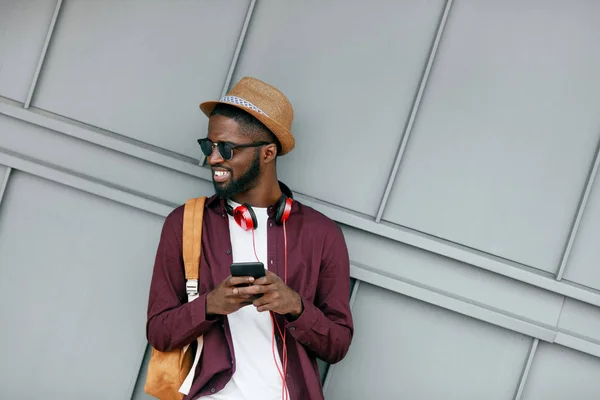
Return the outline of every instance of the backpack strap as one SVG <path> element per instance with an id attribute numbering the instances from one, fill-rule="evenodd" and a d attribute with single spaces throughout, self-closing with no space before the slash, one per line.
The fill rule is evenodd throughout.
<path id="1" fill-rule="evenodd" d="M 199 288 L 198 280 L 199 278 L 199 267 L 201 251 L 201 243 L 204 206 L 206 198 L 204 195 L 203 197 L 193 198 L 186 201 L 184 211 L 182 249 L 186 280 L 186 289 L 189 301 L 197 297 Z"/>

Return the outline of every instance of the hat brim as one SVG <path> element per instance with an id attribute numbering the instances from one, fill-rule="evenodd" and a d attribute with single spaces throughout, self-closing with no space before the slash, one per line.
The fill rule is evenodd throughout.
<path id="1" fill-rule="evenodd" d="M 281 150 L 278 155 L 282 156 L 290 152 L 295 147 L 295 141 L 291 131 L 272 119 L 265 115 L 253 110 L 234 103 L 223 101 L 208 101 L 200 104 L 199 108 L 208 118 L 217 104 L 227 104 L 240 109 L 252 115 L 265 125 L 277 138 L 281 146 Z"/>

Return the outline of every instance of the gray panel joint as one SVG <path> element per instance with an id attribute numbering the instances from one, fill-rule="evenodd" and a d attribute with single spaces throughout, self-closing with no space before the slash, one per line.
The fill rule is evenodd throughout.
<path id="1" fill-rule="evenodd" d="M 172 210 L 174 206 L 173 204 L 165 204 L 149 197 L 140 195 L 131 191 L 127 191 L 123 189 L 105 182 L 80 174 L 74 174 L 46 164 L 0 148 L 0 163 L 11 166 L 15 169 L 80 190 L 108 199 L 143 210 L 162 217 L 166 217 Z"/>
<path id="2" fill-rule="evenodd" d="M 251 0 L 246 15 L 240 34 L 233 57 L 231 61 L 229 69 L 221 92 L 221 98 L 225 95 L 229 89 L 233 75 L 237 66 L 237 64 L 246 35 L 256 3 L 256 0 Z M 202 152 L 199 161 L 199 165 L 204 166 L 206 158 Z"/>
<path id="3" fill-rule="evenodd" d="M 12 169 L 11 167 L 7 167 L 6 171 L 3 178 L 0 182 L 0 205 L 7 187 L 8 182 Z"/>
<path id="4" fill-rule="evenodd" d="M 24 108 L 28 109 L 32 100 L 37 83 L 45 58 L 50 42 L 54 29 L 61 7 L 63 0 L 57 0 L 53 15 L 48 29 L 43 47 L 36 68 L 29 90 L 26 100 L 24 104 Z"/>
<path id="5" fill-rule="evenodd" d="M 378 224 L 381 220 L 394 182 L 411 133 L 430 74 L 432 67 L 444 30 L 446 23 L 452 4 L 452 0 L 447 0 L 443 14 L 441 18 L 433 44 L 431 48 L 426 67 L 422 76 L 417 94 L 415 98 L 407 124 L 397 153 L 396 158 L 389 177 L 375 220 Z"/>
<path id="6" fill-rule="evenodd" d="M 325 377 L 323 384 L 323 393 L 325 394 L 327 393 L 327 389 L 331 380 L 332 374 L 337 364 L 332 364 L 334 365 L 330 365 L 326 372 Z M 350 309 L 352 310 L 355 302 L 360 285 L 361 281 L 357 279 L 355 282 L 351 295 L 350 300 Z"/>
<path id="7" fill-rule="evenodd" d="M 581 197 L 576 216 L 573 223 L 569 236 L 556 277 L 557 280 L 561 280 L 565 271 L 570 254 L 586 208 L 589 198 L 600 164 L 600 140 L 596 149 L 594 161 L 588 176 L 585 188 Z"/>
<path id="8" fill-rule="evenodd" d="M 535 338 L 532 344 L 526 364 L 520 379 L 518 388 L 514 398 L 514 400 L 520 400 L 522 396 L 525 387 L 526 381 L 530 371 L 537 348 L 539 343 L 539 339 Z"/>

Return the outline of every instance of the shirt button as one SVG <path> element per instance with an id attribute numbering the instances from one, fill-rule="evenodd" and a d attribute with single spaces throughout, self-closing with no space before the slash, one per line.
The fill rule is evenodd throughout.
<path id="1" fill-rule="evenodd" d="M 274 225 L 271 223 L 268 225 L 271 227 Z"/>
<path id="2" fill-rule="evenodd" d="M 292 325 L 289 329 L 293 331 L 295 330 L 295 327 L 293 326 Z"/>
<path id="3" fill-rule="evenodd" d="M 231 254 L 231 250 L 229 249 L 227 249 L 226 252 L 226 254 L 229 254 L 227 255 Z"/>
<path id="4" fill-rule="evenodd" d="M 215 393 L 216 391 L 216 389 L 215 388 L 211 388 L 210 392 L 211 390 L 211 393 Z"/>

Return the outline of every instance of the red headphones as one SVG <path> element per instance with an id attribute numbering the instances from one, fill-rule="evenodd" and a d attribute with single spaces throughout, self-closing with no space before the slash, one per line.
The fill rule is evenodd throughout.
<path id="1" fill-rule="evenodd" d="M 227 203 L 224 204 L 228 213 L 233 216 L 237 224 L 244 230 L 252 230 L 258 228 L 258 222 L 255 214 L 251 206 L 247 204 L 243 204 L 238 206 L 234 209 Z M 287 221 L 291 213 L 293 202 L 292 198 L 283 194 L 278 201 L 275 216 L 276 223 L 281 225 L 283 222 Z"/>

